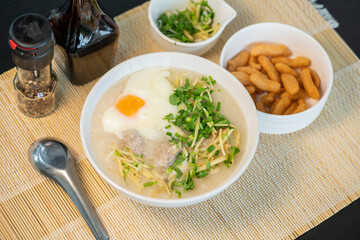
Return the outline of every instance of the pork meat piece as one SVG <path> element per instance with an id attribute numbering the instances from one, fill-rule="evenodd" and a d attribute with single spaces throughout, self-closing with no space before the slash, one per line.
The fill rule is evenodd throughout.
<path id="1" fill-rule="evenodd" d="M 142 136 L 135 130 L 128 130 L 124 132 L 123 137 L 120 141 L 121 146 L 124 148 L 128 147 L 132 152 L 137 154 L 139 155 L 143 154 L 144 148 L 144 140 Z"/>
<path id="2" fill-rule="evenodd" d="M 176 159 L 177 154 L 181 151 L 180 150 L 176 145 L 172 145 L 170 142 L 166 141 L 160 143 L 158 147 L 155 151 L 155 157 L 156 165 L 158 166 L 165 167 L 169 167 L 173 164 Z"/>

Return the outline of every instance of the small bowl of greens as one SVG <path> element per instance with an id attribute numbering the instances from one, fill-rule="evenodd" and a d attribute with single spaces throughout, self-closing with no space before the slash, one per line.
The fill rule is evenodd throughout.
<path id="1" fill-rule="evenodd" d="M 216 44 L 226 26 L 236 17 L 236 11 L 223 0 L 151 0 L 148 9 L 148 15 L 153 35 L 158 43 L 164 50 L 182 52 L 200 55 L 204 54 Z"/>

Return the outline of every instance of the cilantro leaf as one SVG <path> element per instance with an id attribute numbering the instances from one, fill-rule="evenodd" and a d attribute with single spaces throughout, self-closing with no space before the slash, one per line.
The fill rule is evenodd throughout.
<path id="1" fill-rule="evenodd" d="M 169 100 L 170 104 L 175 105 L 176 105 L 180 104 L 181 100 L 180 97 L 179 97 L 174 94 L 172 94 L 171 96 L 170 94 Z"/>

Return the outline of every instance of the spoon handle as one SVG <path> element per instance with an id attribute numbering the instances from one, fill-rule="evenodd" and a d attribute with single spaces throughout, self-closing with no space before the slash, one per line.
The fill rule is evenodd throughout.
<path id="1" fill-rule="evenodd" d="M 75 167 L 67 169 L 67 174 L 63 175 L 63 177 L 56 180 L 67 193 L 80 212 L 90 228 L 94 235 L 96 239 L 100 239 L 101 240 L 105 239 L 109 239 L 108 233 L 97 214 L 95 209 L 93 205 L 90 201 L 87 195 L 85 190 L 82 185 L 79 177 L 76 172 L 76 165 Z"/>

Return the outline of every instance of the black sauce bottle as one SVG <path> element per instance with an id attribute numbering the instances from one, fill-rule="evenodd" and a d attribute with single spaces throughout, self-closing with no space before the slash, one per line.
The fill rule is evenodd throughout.
<path id="1" fill-rule="evenodd" d="M 51 22 L 57 45 L 55 49 L 55 60 L 61 68 L 63 72 L 67 74 L 71 82 L 76 85 L 82 85 L 91 81 L 102 75 L 112 67 L 117 45 L 119 34 L 119 30 L 114 20 L 103 12 L 99 6 L 96 0 L 68 0 L 60 8 L 52 10 L 49 17 L 50 22 Z"/>

